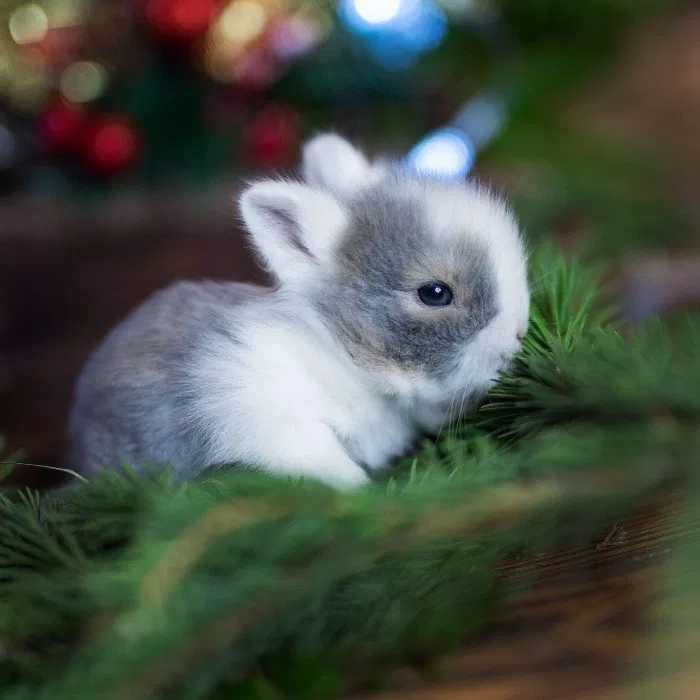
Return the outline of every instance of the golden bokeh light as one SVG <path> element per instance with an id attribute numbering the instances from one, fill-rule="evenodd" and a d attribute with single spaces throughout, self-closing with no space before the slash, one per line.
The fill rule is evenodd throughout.
<path id="1" fill-rule="evenodd" d="M 108 82 L 107 72 L 101 64 L 91 61 L 78 61 L 66 67 L 60 78 L 60 90 L 64 97 L 73 103 L 85 103 L 90 102 L 98 98 L 103 94 Z"/>
<path id="2" fill-rule="evenodd" d="M 12 38 L 19 45 L 34 43 L 40 41 L 45 37 L 49 27 L 49 23 L 47 15 L 45 11 L 40 5 L 34 3 L 30 3 L 19 7 L 10 15 L 9 24 L 9 31 Z"/>
<path id="3" fill-rule="evenodd" d="M 264 31 L 268 18 L 268 13 L 263 4 L 255 0 L 234 0 L 221 14 L 217 22 L 217 31 L 223 40 L 239 43 L 247 43 L 257 38 Z"/>
<path id="4" fill-rule="evenodd" d="M 48 14 L 49 26 L 53 29 L 57 29 L 76 26 L 80 24 L 88 11 L 88 0 L 48 0 L 44 5 Z"/>

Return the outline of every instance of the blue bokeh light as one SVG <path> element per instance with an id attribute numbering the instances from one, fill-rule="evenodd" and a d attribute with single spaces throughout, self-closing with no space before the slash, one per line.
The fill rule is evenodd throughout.
<path id="1" fill-rule="evenodd" d="M 401 11 L 402 0 L 354 0 L 351 4 L 352 8 L 358 19 L 369 25 L 376 25 L 385 24 L 397 18 Z"/>
<path id="2" fill-rule="evenodd" d="M 473 166 L 476 154 L 476 149 L 474 144 L 467 134 L 460 130 L 452 128 L 446 128 L 430 133 L 411 150 L 406 159 L 406 165 L 415 172 L 447 179 L 457 179 L 464 178 L 469 172 Z"/>
<path id="3" fill-rule="evenodd" d="M 506 104 L 504 98 L 497 93 L 485 92 L 466 103 L 453 120 L 456 127 L 469 134 L 477 150 L 489 143 L 503 128 L 506 117 Z"/>
<path id="4" fill-rule="evenodd" d="M 443 12 L 433 0 L 340 0 L 339 13 L 345 25 L 354 33 L 362 38 L 376 60 L 389 69 L 403 69 L 409 67 L 421 54 L 434 48 L 442 42 L 447 30 L 447 21 Z"/>

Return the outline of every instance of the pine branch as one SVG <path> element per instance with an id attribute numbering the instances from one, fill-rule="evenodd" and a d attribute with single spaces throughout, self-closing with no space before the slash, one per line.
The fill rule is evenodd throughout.
<path id="1" fill-rule="evenodd" d="M 473 474 L 486 466 L 476 461 L 459 473 L 407 484 L 391 493 L 379 487 L 356 494 L 337 494 L 317 485 L 285 483 L 259 474 L 228 474 L 209 481 L 182 486 L 108 478 L 112 489 L 120 488 L 119 499 L 145 494 L 138 540 L 112 557 L 104 553 L 82 572 L 74 570 L 72 557 L 52 561 L 51 587 L 34 574 L 21 577 L 23 585 L 34 582 L 25 598 L 17 586 L 3 586 L 3 597 L 27 615 L 19 641 L 24 640 L 25 673 L 51 669 L 60 669 L 63 649 L 44 645 L 41 636 L 65 634 L 70 628 L 57 611 L 80 623 L 72 632 L 84 640 L 67 672 L 45 691 L 53 697 L 103 697 L 152 697 L 158 691 L 177 698 L 174 687 L 212 687 L 243 678 L 264 659 L 332 653 L 334 662 L 383 661 L 452 645 L 466 629 L 477 627 L 494 592 L 495 561 L 509 553 L 531 551 L 570 539 L 587 538 L 645 493 L 652 492 L 679 470 L 678 455 L 671 448 L 682 436 L 603 432 L 581 436 L 562 432 L 527 443 L 507 456 L 512 466 L 506 478 L 496 470 L 491 481 L 476 487 Z M 42 549 L 62 551 L 85 530 L 70 518 L 53 531 Z M 75 514 L 107 497 L 100 479 L 86 487 L 78 487 L 71 497 Z M 16 501 L 12 510 L 32 522 L 37 510 L 25 501 Z M 5 552 L 3 571 L 12 556 Z M 87 680 L 83 668 L 92 669 Z"/>
<path id="2" fill-rule="evenodd" d="M 508 555 L 531 553 L 572 541 L 586 541 L 661 487 L 686 478 L 689 466 L 700 457 L 700 403 L 693 392 L 700 368 L 692 349 L 698 338 L 698 318 L 674 329 L 659 324 L 623 340 L 598 302 L 596 276 L 580 265 L 568 266 L 548 253 L 536 263 L 533 324 L 514 372 L 497 384 L 476 420 L 426 446 L 391 481 L 354 493 L 337 493 L 318 484 L 286 481 L 248 471 L 217 473 L 191 483 L 179 484 L 167 474 L 151 476 L 110 472 L 52 495 L 24 492 L 0 499 L 0 674 L 14 698 L 207 698 L 234 693 L 240 682 L 262 672 L 269 682 L 284 687 L 286 668 L 297 659 L 309 659 L 358 679 L 362 669 L 448 648 L 482 624 L 498 592 L 496 564 Z"/>

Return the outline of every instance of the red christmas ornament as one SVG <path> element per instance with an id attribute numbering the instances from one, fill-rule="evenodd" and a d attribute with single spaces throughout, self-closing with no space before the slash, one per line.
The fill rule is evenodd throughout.
<path id="1" fill-rule="evenodd" d="M 63 101 L 57 101 L 47 108 L 40 117 L 38 127 L 41 140 L 47 150 L 52 153 L 59 153 L 63 154 L 77 151 L 80 147 L 87 127 L 87 116 L 81 108 Z"/>
<path id="2" fill-rule="evenodd" d="M 220 0 L 147 0 L 145 9 L 146 19 L 156 32 L 164 38 L 176 41 L 191 41 L 197 38 L 207 31 L 216 17 L 219 8 Z"/>
<path id="3" fill-rule="evenodd" d="M 82 151 L 83 161 L 87 168 L 96 173 L 107 176 L 117 175 L 129 169 L 137 160 L 141 151 L 141 140 L 132 123 L 126 118 L 119 116 L 106 116 L 99 119 L 89 130 L 84 140 Z"/>
<path id="4" fill-rule="evenodd" d="M 274 105 L 263 109 L 247 127 L 245 133 L 245 147 L 247 160 L 258 168 L 273 168 L 288 167 L 294 163 L 299 137 L 299 118 L 297 112 L 288 107 Z"/>

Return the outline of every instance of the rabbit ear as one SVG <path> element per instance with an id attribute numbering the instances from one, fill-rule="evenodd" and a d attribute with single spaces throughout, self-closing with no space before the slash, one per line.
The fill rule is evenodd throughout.
<path id="1" fill-rule="evenodd" d="M 365 156 L 348 142 L 336 134 L 322 134 L 309 141 L 303 149 L 303 160 L 302 169 L 304 178 L 309 185 L 325 189 L 342 198 L 351 196 L 358 189 L 367 182 L 372 172 L 372 168 Z"/>
<path id="2" fill-rule="evenodd" d="M 337 201 L 328 194 L 297 183 L 268 180 L 255 184 L 243 193 L 240 200 L 241 213 L 256 246 L 268 268 L 283 282 L 287 282 L 307 278 L 314 268 L 329 261 L 331 253 L 346 226 L 346 214 Z"/>

